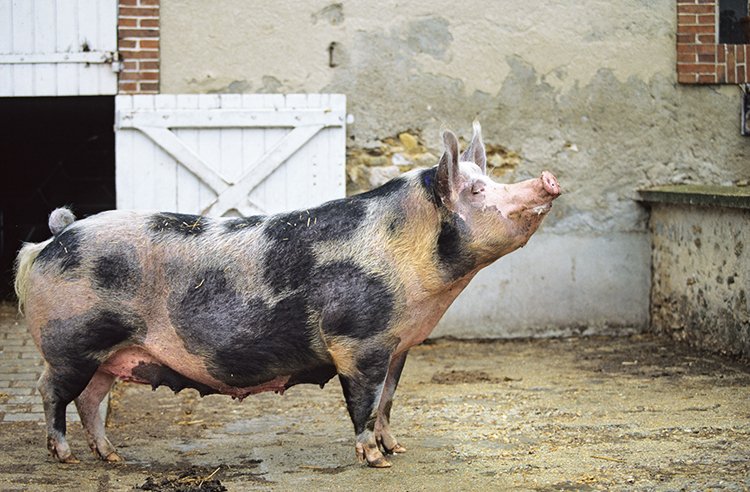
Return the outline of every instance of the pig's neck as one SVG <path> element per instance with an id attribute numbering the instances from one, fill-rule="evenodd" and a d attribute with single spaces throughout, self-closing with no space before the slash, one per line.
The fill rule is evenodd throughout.
<path id="1" fill-rule="evenodd" d="M 389 234 L 386 242 L 400 279 L 405 285 L 407 294 L 415 301 L 440 296 L 446 292 L 452 292 L 454 299 L 476 273 L 478 265 L 469 248 L 466 226 L 461 219 L 430 200 L 420 193 L 409 193 L 399 206 L 397 211 L 405 220 L 397 232 Z"/>

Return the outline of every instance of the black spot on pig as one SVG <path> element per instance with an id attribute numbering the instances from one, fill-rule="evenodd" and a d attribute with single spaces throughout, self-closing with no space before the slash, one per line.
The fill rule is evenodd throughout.
<path id="1" fill-rule="evenodd" d="M 366 218 L 366 204 L 352 199 L 343 199 L 326 203 L 319 207 L 303 211 L 297 211 L 272 217 L 264 228 L 264 233 L 271 243 L 264 258 L 264 278 L 277 294 L 289 290 L 293 291 L 299 289 L 311 274 L 315 261 L 312 247 L 316 242 L 334 240 L 349 240 Z"/>
<path id="2" fill-rule="evenodd" d="M 442 203 L 437 192 L 436 179 L 437 167 L 432 167 L 434 168 L 427 169 L 421 172 L 419 176 L 419 182 L 429 201 L 433 203 L 436 206 L 440 206 Z"/>
<path id="3" fill-rule="evenodd" d="M 224 230 L 227 232 L 237 232 L 253 228 L 263 223 L 266 218 L 265 216 L 249 216 L 245 217 L 229 219 L 223 222 Z"/>
<path id="4" fill-rule="evenodd" d="M 47 263 L 57 263 L 62 272 L 74 269 L 80 265 L 81 261 L 80 245 L 81 241 L 80 234 L 77 229 L 67 228 L 61 233 L 53 237 L 51 242 L 42 250 L 38 256 L 36 261 Z"/>
<path id="5" fill-rule="evenodd" d="M 149 218 L 148 225 L 149 229 L 155 236 L 159 237 L 166 234 L 176 235 L 184 237 L 191 237 L 200 235 L 206 231 L 208 224 L 208 218 L 197 215 L 162 212 L 153 215 Z"/>
<path id="6" fill-rule="evenodd" d="M 146 363 L 142 361 L 132 369 L 132 374 L 141 380 L 149 383 L 154 390 L 160 386 L 166 386 L 176 393 L 184 389 L 189 388 L 196 389 L 201 396 L 218 393 L 215 389 L 209 386 L 186 377 L 170 368 L 159 364 L 151 363 Z"/>
<path id="7" fill-rule="evenodd" d="M 454 213 L 449 217 L 444 219 L 441 223 L 441 227 L 437 242 L 437 254 L 439 263 L 443 270 L 447 272 L 448 280 L 453 280 L 462 276 L 469 272 L 475 265 L 474 257 L 467 245 L 470 235 L 470 231 L 464 220 Z"/>
<path id="8" fill-rule="evenodd" d="M 122 251 L 117 253 L 112 253 L 96 258 L 94 265 L 93 274 L 95 283 L 99 288 L 124 292 L 133 292 L 138 286 L 140 282 L 140 271 L 134 251 Z"/>
<path id="9" fill-rule="evenodd" d="M 321 314 L 322 327 L 325 333 L 332 335 L 342 335 L 360 339 L 368 338 L 386 330 L 393 314 L 394 306 L 393 294 L 382 277 L 374 274 L 369 274 L 355 264 L 347 262 L 335 262 L 316 269 L 310 281 L 312 285 L 311 305 Z"/>
<path id="10" fill-rule="evenodd" d="M 101 310 L 94 308 L 89 312 L 66 319 L 53 319 L 41 329 L 41 349 L 48 366 L 47 384 L 49 389 L 53 390 L 56 400 L 62 408 L 62 420 L 55 418 L 55 423 L 64 431 L 64 407 L 82 392 L 99 366 L 105 353 L 122 343 L 134 338 L 145 329 L 145 324 L 141 318 L 133 314 L 108 310 Z"/>
<path id="11" fill-rule="evenodd" d="M 221 270 L 211 270 L 197 277 L 185 287 L 181 293 L 173 293 L 170 297 L 169 308 L 172 321 L 189 350 L 206 358 L 211 375 L 231 386 L 240 387 L 254 386 L 268 381 L 281 374 L 290 374 L 318 366 L 323 362 L 312 347 L 307 321 L 307 305 L 299 294 L 290 296 L 270 305 L 259 298 L 244 298 L 231 287 Z"/>

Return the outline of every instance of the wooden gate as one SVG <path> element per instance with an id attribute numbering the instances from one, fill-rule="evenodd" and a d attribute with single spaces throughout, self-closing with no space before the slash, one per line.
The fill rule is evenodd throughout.
<path id="1" fill-rule="evenodd" d="M 279 95 L 275 94 L 225 94 L 221 95 L 140 95 L 116 97 L 116 173 L 117 207 L 124 209 L 145 209 L 205 214 L 214 216 L 266 214 L 307 207 L 345 195 L 345 96 L 326 94 Z"/>
<path id="2" fill-rule="evenodd" d="M 114 70 L 120 69 L 116 60 L 117 40 L 117 0 L 0 0 L 0 96 L 56 96 L 79 95 L 112 95 L 117 93 L 117 75 Z"/>

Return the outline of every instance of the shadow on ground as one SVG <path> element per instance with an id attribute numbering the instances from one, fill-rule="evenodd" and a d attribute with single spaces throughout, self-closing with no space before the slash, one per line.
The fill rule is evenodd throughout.
<path id="1" fill-rule="evenodd" d="M 45 455 L 43 427 L 32 423 L 9 423 L 0 425 L 0 490 L 131 490 L 138 485 L 155 490 L 177 484 L 233 490 L 273 489 L 348 490 L 376 487 L 385 490 L 703 490 L 707 489 L 748 490 L 750 483 L 750 368 L 732 361 L 695 352 L 683 346 L 648 336 L 616 338 L 483 342 L 442 340 L 412 349 L 393 409 L 394 430 L 409 452 L 392 458 L 393 469 L 371 470 L 355 463 L 352 430 L 336 379 L 322 390 L 314 386 L 296 386 L 283 395 L 261 394 L 239 403 L 221 395 L 200 399 L 191 389 L 175 396 L 163 387 L 154 393 L 147 386 L 119 385 L 111 405 L 108 434 L 128 463 L 112 465 L 98 462 L 89 454 L 78 424 L 71 424 L 72 446 L 82 460 L 80 465 L 58 465 Z"/>

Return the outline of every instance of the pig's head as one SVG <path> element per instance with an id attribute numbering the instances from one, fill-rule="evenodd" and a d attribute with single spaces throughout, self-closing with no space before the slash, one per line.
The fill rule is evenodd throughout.
<path id="1" fill-rule="evenodd" d="M 479 124 L 475 122 L 473 138 L 464 154 L 459 154 L 458 140 L 451 131 L 443 132 L 444 151 L 436 172 L 436 191 L 447 215 L 443 220 L 451 221 L 454 229 L 467 253 L 472 257 L 476 266 L 483 266 L 525 245 L 551 208 L 551 202 L 560 195 L 561 191 L 556 178 L 545 170 L 540 177 L 513 184 L 499 184 L 486 175 L 486 155 Z"/>

